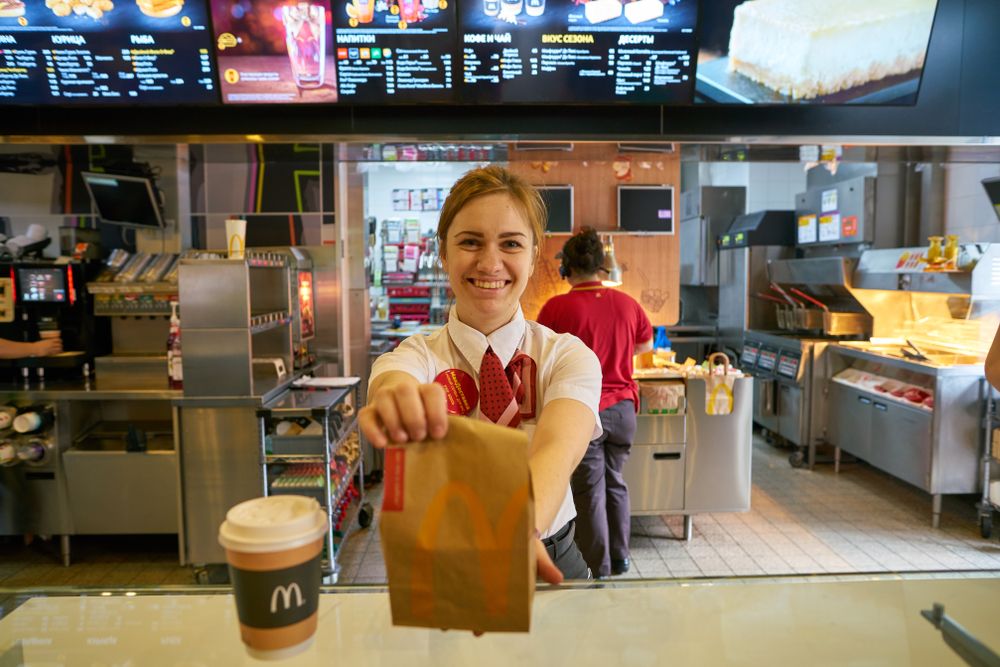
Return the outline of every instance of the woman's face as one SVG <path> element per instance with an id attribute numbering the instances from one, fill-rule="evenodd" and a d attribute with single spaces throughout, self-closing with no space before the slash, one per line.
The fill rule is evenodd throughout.
<path id="1" fill-rule="evenodd" d="M 442 261 L 447 272 L 455 296 L 458 315 L 461 321 L 487 335 L 510 321 L 516 310 L 521 296 L 534 269 L 536 251 L 530 226 L 508 195 L 498 193 L 474 198 L 457 213 L 448 230 Z"/>

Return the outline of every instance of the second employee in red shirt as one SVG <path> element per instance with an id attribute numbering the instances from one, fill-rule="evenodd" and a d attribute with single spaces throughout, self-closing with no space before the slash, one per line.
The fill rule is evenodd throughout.
<path id="1" fill-rule="evenodd" d="M 632 376 L 634 354 L 652 349 L 652 326 L 641 305 L 625 293 L 604 286 L 601 281 L 605 259 L 601 241 L 593 229 L 586 228 L 566 242 L 562 251 L 560 273 L 571 285 L 571 292 L 551 298 L 538 314 L 537 321 L 557 332 L 574 334 L 595 352 L 601 363 L 603 377 L 599 416 L 604 430 L 601 436 L 590 443 L 586 454 L 573 474 L 571 482 L 577 514 L 576 541 L 595 577 L 625 573 L 629 568 L 630 507 L 627 487 L 622 475 L 636 429 L 638 390 Z"/>

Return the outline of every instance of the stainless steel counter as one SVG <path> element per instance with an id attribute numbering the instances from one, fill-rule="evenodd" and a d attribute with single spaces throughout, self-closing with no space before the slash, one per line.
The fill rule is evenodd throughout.
<path id="1" fill-rule="evenodd" d="M 501 665 L 673 665 L 915 665 L 961 667 L 964 663 L 943 640 L 942 633 L 920 615 L 937 601 L 944 605 L 946 614 L 987 647 L 1000 650 L 1000 579 L 986 572 L 974 578 L 899 576 L 646 581 L 538 588 L 532 608 L 530 633 L 489 633 L 478 638 L 467 632 L 392 626 L 388 593 L 382 588 L 329 587 L 319 600 L 319 624 L 312 647 L 280 664 L 291 666 L 366 665 Z M 261 665 L 247 655 L 240 641 L 234 600 L 228 589 L 161 589 L 80 593 L 48 591 L 24 594 L 14 609 L 0 609 L 0 664 Z"/>
<path id="2" fill-rule="evenodd" d="M 918 361 L 906 358 L 899 354 L 892 354 L 890 350 L 898 350 L 900 346 L 874 346 L 866 342 L 843 342 L 833 345 L 837 352 L 842 355 L 862 360 L 876 362 L 891 367 L 937 377 L 973 377 L 980 378 L 984 376 L 984 366 L 983 362 L 960 364 L 951 364 L 947 365 Z"/>
<path id="3" fill-rule="evenodd" d="M 183 397 L 183 390 L 161 389 L 143 389 L 104 388 L 99 379 L 89 382 L 82 380 L 25 384 L 0 384 L 0 396 L 3 400 L 22 399 L 29 401 L 103 400 L 175 400 Z"/>
<path id="4" fill-rule="evenodd" d="M 827 383 L 829 414 L 827 438 L 835 447 L 835 462 L 839 471 L 840 450 L 844 450 L 881 469 L 932 494 L 932 525 L 938 526 L 943 494 L 977 493 L 980 489 L 979 458 L 982 409 L 980 393 L 980 381 L 984 374 L 983 363 L 952 365 L 948 366 L 898 357 L 888 352 L 894 348 L 871 348 L 867 343 L 838 343 L 827 347 L 828 377 L 833 378 L 842 370 L 866 361 L 870 370 L 886 369 L 888 375 L 908 378 L 933 390 L 934 406 L 931 410 L 898 400 L 891 396 L 833 379 Z"/>

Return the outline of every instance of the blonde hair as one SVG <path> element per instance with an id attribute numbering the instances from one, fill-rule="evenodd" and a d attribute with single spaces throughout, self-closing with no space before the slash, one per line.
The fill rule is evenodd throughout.
<path id="1" fill-rule="evenodd" d="M 455 217 L 464 206 L 477 197 L 500 193 L 508 195 L 530 226 L 532 232 L 534 248 L 539 248 L 544 234 L 545 221 L 547 216 L 545 204 L 537 190 L 521 177 L 498 165 L 491 165 L 471 170 L 462 176 L 452 187 L 441 211 L 437 232 L 442 255 L 446 246 L 447 233 Z"/>

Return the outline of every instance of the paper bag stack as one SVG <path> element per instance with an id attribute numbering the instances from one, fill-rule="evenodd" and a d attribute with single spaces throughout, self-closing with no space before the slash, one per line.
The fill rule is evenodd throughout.
<path id="1" fill-rule="evenodd" d="M 534 506 L 529 473 L 527 436 L 521 431 L 470 418 L 450 417 L 447 438 L 385 449 L 384 494 L 380 530 L 389 583 L 391 611 L 394 625 L 482 631 L 527 632 L 530 628 L 530 614 L 535 582 Z"/>

